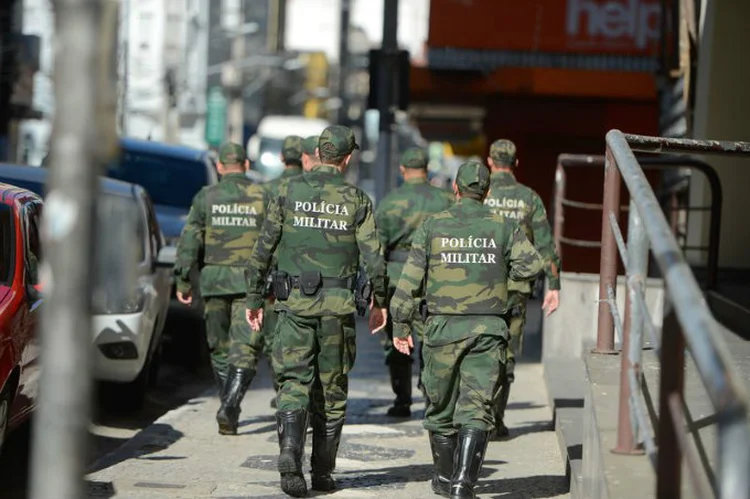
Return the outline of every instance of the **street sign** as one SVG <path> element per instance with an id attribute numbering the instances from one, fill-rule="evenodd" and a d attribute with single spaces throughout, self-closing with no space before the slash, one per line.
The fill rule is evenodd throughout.
<path id="1" fill-rule="evenodd" d="M 207 111 L 205 133 L 205 139 L 209 146 L 217 147 L 225 140 L 227 113 L 227 101 L 223 94 L 222 88 L 218 86 L 213 86 L 208 90 L 207 105 Z"/>

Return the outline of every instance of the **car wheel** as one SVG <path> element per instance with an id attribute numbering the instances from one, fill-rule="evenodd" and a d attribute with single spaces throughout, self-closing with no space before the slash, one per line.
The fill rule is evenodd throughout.
<path id="1" fill-rule="evenodd" d="M 6 388 L 0 395 L 0 456 L 2 451 L 8 431 L 9 421 L 10 417 L 11 403 L 10 391 Z"/>

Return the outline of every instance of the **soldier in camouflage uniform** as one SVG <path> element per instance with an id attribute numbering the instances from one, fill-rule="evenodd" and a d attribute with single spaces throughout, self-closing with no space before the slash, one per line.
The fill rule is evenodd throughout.
<path id="1" fill-rule="evenodd" d="M 473 497 L 493 423 L 492 400 L 503 377 L 508 331 L 502 315 L 506 308 L 509 282 L 531 280 L 542 270 L 543 261 L 517 224 L 504 221 L 481 203 L 489 187 L 490 175 L 486 165 L 468 161 L 459 168 L 454 185 L 457 202 L 453 207 L 428 219 L 414 234 L 410 253 L 400 278 L 390 308 L 394 324 L 394 346 L 405 354 L 414 346 L 408 325 L 420 314 L 425 318 L 424 348 L 425 366 L 423 381 L 430 403 L 426 409 L 424 427 L 429 431 L 435 469 L 431 486 L 436 494 L 456 499 Z"/>
<path id="2" fill-rule="evenodd" d="M 340 126 L 331 126 L 324 130 L 319 139 L 319 156 L 322 162 L 303 175 L 292 178 L 280 188 L 279 195 L 273 202 L 249 262 L 247 273 L 247 320 L 256 331 L 263 323 L 262 291 L 272 256 L 276 251 L 278 270 L 274 276 L 276 310 L 279 314 L 274 343 L 274 362 L 278 369 L 277 423 L 280 452 L 278 463 L 282 491 L 294 497 L 306 497 L 308 487 L 301 468 L 308 417 L 310 413 L 312 429 L 312 489 L 331 492 L 336 486 L 332 476 L 344 421 L 348 389 L 348 376 L 356 357 L 354 312 L 355 308 L 354 286 L 360 257 L 372 282 L 374 306 L 371 310 L 371 325 L 375 333 L 385 325 L 387 284 L 386 271 L 369 197 L 358 188 L 345 182 L 343 174 L 357 145 L 351 129 Z"/>
<path id="3" fill-rule="evenodd" d="M 303 139 L 297 135 L 292 135 L 285 138 L 282 147 L 281 155 L 285 168 L 279 177 L 265 184 L 266 187 L 269 192 L 269 201 L 278 197 L 280 186 L 291 178 L 302 174 L 302 145 Z M 266 300 L 264 308 L 264 321 L 263 326 L 264 348 L 264 355 L 270 360 L 272 359 L 273 339 L 273 333 L 275 329 L 277 319 L 277 315 L 274 309 L 274 304 L 275 298 L 271 295 Z M 278 384 L 276 380 L 275 374 L 273 374 L 273 384 L 275 392 L 278 392 Z M 274 397 L 271 402 L 271 407 L 276 408 L 276 398 Z M 276 267 L 275 258 L 272 264 L 272 270 Z M 274 370 L 273 363 L 271 362 L 273 372 Z"/>
<path id="4" fill-rule="evenodd" d="M 317 151 L 319 139 L 319 136 L 310 136 L 302 141 L 302 166 L 304 171 L 306 172 L 311 170 L 313 166 L 320 163 Z"/>
<path id="5" fill-rule="evenodd" d="M 488 161 L 492 173 L 490 190 L 484 202 L 495 214 L 519 223 L 528 238 L 546 261 L 545 272 L 548 283 L 548 289 L 542 306 L 548 316 L 558 308 L 560 284 L 559 273 L 562 264 L 556 252 L 550 226 L 544 205 L 538 194 L 528 187 L 516 181 L 512 170 L 518 166 L 515 144 L 509 140 L 499 139 L 492 144 Z M 506 380 L 498 394 L 495 404 L 495 418 L 496 426 L 492 437 L 501 438 L 506 436 L 510 433 L 504 422 L 504 415 L 514 377 L 515 357 L 521 355 L 523 342 L 523 331 L 525 326 L 527 302 L 531 294 L 531 284 L 525 282 L 517 289 L 509 290 L 509 308 L 505 319 L 509 327 L 510 335 Z"/>
<path id="6" fill-rule="evenodd" d="M 375 216 L 380 239 L 385 255 L 389 280 L 389 300 L 393 295 L 399 276 L 409 254 L 413 233 L 427 217 L 450 208 L 453 203 L 453 196 L 447 191 L 432 186 L 427 179 L 427 171 L 428 159 L 424 151 L 418 148 L 411 148 L 404 152 L 401 162 L 400 171 L 404 181 L 403 185 L 389 194 L 379 203 Z M 410 407 L 412 403 L 412 359 L 410 355 L 405 355 L 394 349 L 392 342 L 392 323 L 390 319 L 381 338 L 390 375 L 392 388 L 396 397 L 393 407 L 389 408 L 387 415 L 394 417 L 407 417 L 411 415 Z M 418 338 L 422 339 L 423 323 L 418 318 L 412 325 L 412 331 Z"/>
<path id="7" fill-rule="evenodd" d="M 269 197 L 264 187 L 249 180 L 245 174 L 249 164 L 241 145 L 229 143 L 220 148 L 217 169 L 222 178 L 218 184 L 205 187 L 196 194 L 178 245 L 175 269 L 178 300 L 189 305 L 193 301 L 189 275 L 191 267 L 198 264 L 202 267 L 200 278 L 200 291 L 205 300 L 206 329 L 212 365 L 222 405 L 216 415 L 220 434 L 236 435 L 241 401 L 256 372 L 257 361 L 262 349 L 262 336 L 249 328 L 245 320 L 244 296 L 246 288 L 244 277 L 245 265 L 255 243 L 265 216 Z"/>

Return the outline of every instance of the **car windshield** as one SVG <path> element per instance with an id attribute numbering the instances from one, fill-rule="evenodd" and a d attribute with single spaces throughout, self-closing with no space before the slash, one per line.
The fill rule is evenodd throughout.
<path id="1" fill-rule="evenodd" d="M 268 138 L 264 136 L 260 142 L 258 159 L 253 167 L 257 171 L 269 178 L 274 178 L 280 175 L 283 170 L 283 165 L 280 157 L 283 144 L 283 139 Z"/>
<path id="2" fill-rule="evenodd" d="M 10 206 L 2 204 L 0 206 L 0 284 L 10 284 L 12 279 L 14 258 L 13 260 L 14 236 L 13 218 Z"/>
<path id="3" fill-rule="evenodd" d="M 143 186 L 150 196 L 154 204 L 185 208 L 190 208 L 193 198 L 201 188 L 208 184 L 207 168 L 205 163 L 201 160 L 185 160 L 166 156 L 123 150 L 120 162 L 108 168 L 108 176 L 117 179 Z"/>
<path id="4" fill-rule="evenodd" d="M 102 249 L 98 253 L 104 255 L 105 258 L 111 257 L 132 258 L 132 256 L 124 252 L 124 248 L 132 249 L 135 254 L 135 262 L 139 263 L 145 261 L 146 232 L 145 221 L 137 202 L 134 197 L 105 193 L 101 193 L 98 200 L 98 246 Z M 131 237 L 134 232 L 136 237 Z M 107 268 L 106 263 L 103 268 Z"/>

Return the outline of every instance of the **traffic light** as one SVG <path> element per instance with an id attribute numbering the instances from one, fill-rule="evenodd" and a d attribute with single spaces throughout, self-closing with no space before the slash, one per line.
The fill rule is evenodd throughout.
<path id="1" fill-rule="evenodd" d="M 410 84 L 410 56 L 408 50 L 400 50 L 396 55 L 392 72 L 397 79 L 395 89 L 396 94 L 391 96 L 391 103 L 395 103 L 400 110 L 407 110 L 409 105 Z M 389 56 L 384 53 L 382 49 L 374 49 L 370 51 L 369 73 L 370 79 L 370 91 L 368 97 L 367 105 L 368 109 L 379 109 L 381 105 L 381 100 L 382 90 L 379 86 L 379 80 L 382 69 L 386 64 L 385 58 Z"/>

